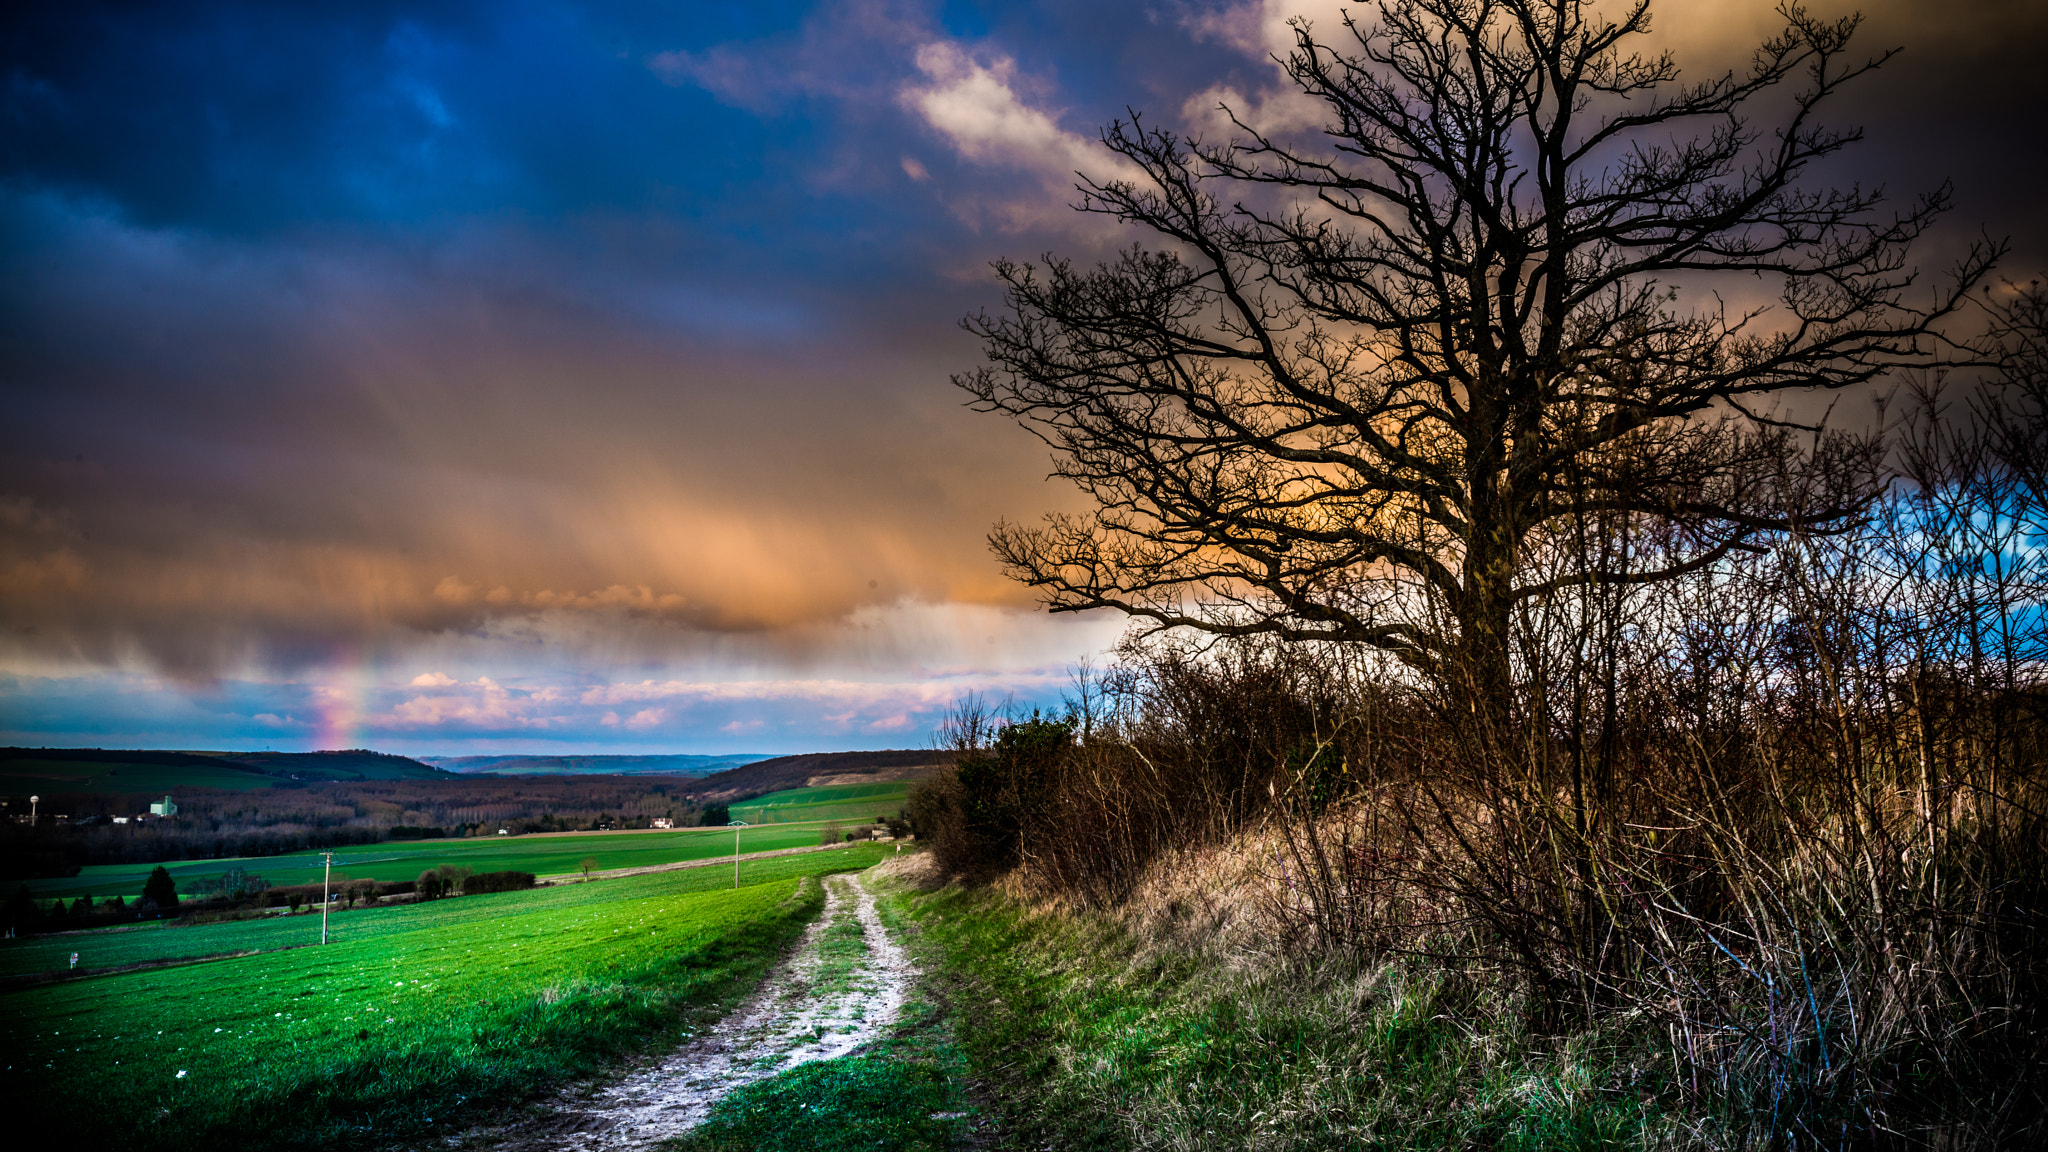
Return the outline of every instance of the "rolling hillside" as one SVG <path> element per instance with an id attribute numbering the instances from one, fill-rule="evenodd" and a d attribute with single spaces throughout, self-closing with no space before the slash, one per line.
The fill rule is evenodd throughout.
<path id="1" fill-rule="evenodd" d="M 774 793 L 730 807 L 731 819 L 753 824 L 777 824 L 816 821 L 848 821 L 866 823 L 881 817 L 893 817 L 906 805 L 912 780 L 890 780 L 870 783 L 798 788 Z"/>
<path id="2" fill-rule="evenodd" d="M 260 752 L 219 754 L 222 758 L 269 775 L 299 780 L 408 780 L 452 778 L 454 774 L 410 758 L 363 749 L 301 753 Z"/>
<path id="3" fill-rule="evenodd" d="M 0 795 L 69 794 L 114 795 L 172 791 L 191 788 L 243 790 L 265 788 L 282 781 L 341 781 L 457 779 L 453 774 L 409 758 L 363 750 L 304 753 L 246 752 L 181 752 L 157 750 L 0 748 Z"/>
<path id="4" fill-rule="evenodd" d="M 704 776 L 772 758 L 766 754 L 697 755 L 501 755 L 421 758 L 424 763 L 460 774 L 525 775 L 576 774 Z"/>
<path id="5" fill-rule="evenodd" d="M 156 751 L 0 748 L 0 793 L 13 796 L 89 793 L 97 795 L 166 792 L 182 788 L 199 787 L 240 790 L 270 787 L 276 779 L 251 767 L 218 756 Z"/>
<path id="6" fill-rule="evenodd" d="M 731 803 L 798 788 L 920 779 L 951 763 L 951 753 L 924 749 L 806 754 L 773 758 L 708 776 L 690 787 L 690 794 L 701 803 Z"/>

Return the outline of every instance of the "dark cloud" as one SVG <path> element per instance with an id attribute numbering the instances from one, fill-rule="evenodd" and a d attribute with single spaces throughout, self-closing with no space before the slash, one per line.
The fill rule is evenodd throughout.
<path id="1" fill-rule="evenodd" d="M 424 741 L 433 715 L 475 740 L 519 740 L 551 693 L 654 683 L 641 707 L 580 705 L 546 738 L 687 743 L 692 730 L 796 720 L 805 683 L 868 684 L 815 692 L 845 724 L 802 729 L 812 740 L 911 715 L 912 685 L 1043 685 L 1079 635 L 1017 613 L 1029 597 L 999 580 L 980 543 L 989 522 L 1070 505 L 1073 495 L 1045 482 L 1042 448 L 1002 421 L 964 413 L 945 379 L 977 354 L 954 320 L 995 300 L 984 269 L 993 255 L 1092 254 L 1133 239 L 1066 210 L 1074 167 L 1111 171 L 1094 130 L 1134 106 L 1161 123 L 1202 123 L 1217 98 L 1279 110 L 1286 95 L 1267 53 L 1285 44 L 1280 3 L 677 5 L 508 3 L 42 5 L 7 17 L 0 61 L 0 611 L 0 731 L 93 733 L 91 700 L 131 699 L 127 732 L 269 731 L 318 740 L 304 713 L 333 669 L 353 669 L 370 729 Z M 1901 2 L 1872 8 L 1865 42 L 1909 49 L 1843 101 L 1838 121 L 1865 124 L 1869 141 L 1823 175 L 1914 192 L 1953 178 L 1959 208 L 1926 255 L 1936 265 L 1981 229 L 2016 238 L 2018 271 L 2048 264 L 2041 213 L 2044 9 L 2019 2 L 1933 8 Z M 1774 23 L 1768 2 L 1663 5 L 1659 35 L 1698 70 L 1737 65 Z M 705 703 L 720 676 L 776 684 L 751 705 Z M 437 688 L 400 723 L 413 676 L 434 672 L 471 686 Z"/>

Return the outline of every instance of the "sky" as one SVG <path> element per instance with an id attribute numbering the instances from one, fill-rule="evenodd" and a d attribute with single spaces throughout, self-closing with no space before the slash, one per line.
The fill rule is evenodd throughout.
<path id="1" fill-rule="evenodd" d="M 1293 14 L 1336 28 L 1334 4 L 1149 2 L 719 4 L 619 2 L 73 3 L 10 9 L 0 48 L 0 743 L 51 746 L 304 749 L 366 747 L 417 755 L 495 752 L 785 752 L 920 746 L 965 693 L 1051 708 L 1083 658 L 1100 661 L 1126 625 L 1103 614 L 1050 617 L 1001 576 L 983 541 L 992 522 L 1080 508 L 1036 440 L 999 417 L 969 412 L 948 377 L 979 363 L 961 317 L 1000 304 L 989 261 L 1054 253 L 1089 261 L 1142 238 L 1072 211 L 1074 171 L 1116 172 L 1095 132 L 1131 108 L 1162 124 L 1217 134 L 1219 101 L 1259 117 L 1299 113 L 1275 61 Z M 1906 50 L 1841 100 L 1833 119 L 1867 136 L 1821 175 L 1910 194 L 1953 181 L 1957 207 L 1917 255 L 1932 276 L 1981 235 L 2011 238 L 2010 275 L 2048 268 L 2041 182 L 2047 171 L 2048 7 L 2022 0 L 1937 5 L 1877 0 L 1859 37 L 1865 48 Z M 1666 2 L 1652 37 L 1696 77 L 1736 65 L 1779 24 L 1768 2 Z"/>

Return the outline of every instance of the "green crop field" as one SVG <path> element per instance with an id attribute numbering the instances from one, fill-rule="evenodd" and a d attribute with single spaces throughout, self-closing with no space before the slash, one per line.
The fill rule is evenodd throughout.
<path id="1" fill-rule="evenodd" d="M 128 927 L 0 940 L 0 977 L 68 970 L 70 955 L 77 952 L 81 969 L 105 969 L 140 963 L 304 946 L 319 941 L 320 917 L 316 910 L 296 914 L 204 925 L 181 925 L 174 921 L 155 921 Z M 337 942 L 391 936 L 497 916 L 505 907 L 502 896 L 474 896 L 331 912 L 328 919 L 330 939 Z M 731 888 L 734 870 L 717 866 L 599 881 L 591 888 L 577 883 L 534 889 L 520 895 L 519 909 L 534 910 L 585 903 L 600 886 L 609 900 L 654 893 L 698 892 Z M 892 850 L 881 845 L 861 843 L 834 852 L 741 860 L 739 879 L 744 885 L 866 866 Z"/>
<path id="2" fill-rule="evenodd" d="M 346 934 L 335 944 L 0 992 L 0 1050 L 7 1065 L 3 1093 L 20 1135 L 93 1148 L 322 1147 L 384 1145 L 534 1092 L 698 1024 L 752 981 L 819 904 L 816 882 L 792 877 L 863 867 L 888 851 L 876 845 L 757 862 L 781 878 L 733 890 L 705 890 L 720 869 L 687 870 L 530 892 L 479 896 L 336 917 Z M 133 932 L 138 939 L 186 935 L 234 946 L 264 945 L 265 923 Z"/>
<path id="3" fill-rule="evenodd" d="M 732 806 L 732 818 L 752 824 L 775 824 L 834 820 L 845 821 L 867 821 L 879 816 L 894 816 L 907 802 L 911 781 L 891 781 L 866 784 L 833 785 L 785 790 Z"/>
<path id="4" fill-rule="evenodd" d="M 30 756 L 0 760 L 0 793 L 25 797 L 32 794 L 71 793 L 113 794 L 171 792 L 190 787 L 244 790 L 269 787 L 277 782 L 272 778 L 226 762 L 213 766 L 91 761 L 41 760 Z"/>
<path id="5" fill-rule="evenodd" d="M 714 857 L 734 852 L 734 831 L 722 827 L 668 831 L 592 833 L 389 842 L 335 851 L 335 877 L 392 881 L 413 879 L 425 869 L 443 864 L 472 867 L 477 872 L 516 870 L 543 875 L 565 875 L 578 871 L 583 858 L 594 857 L 603 871 Z M 321 881 L 321 855 L 310 852 L 289 855 L 174 862 L 164 864 L 183 893 L 198 881 L 240 866 L 276 886 Z M 154 863 L 86 866 L 76 877 L 27 881 L 33 897 L 74 899 L 79 896 L 136 898 Z M 817 844 L 817 826 L 801 828 L 777 827 L 741 829 L 740 852 L 747 853 Z"/>

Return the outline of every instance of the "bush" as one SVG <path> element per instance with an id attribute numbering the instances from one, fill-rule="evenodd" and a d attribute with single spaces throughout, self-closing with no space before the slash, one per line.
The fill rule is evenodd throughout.
<path id="1" fill-rule="evenodd" d="M 921 840 L 931 839 L 939 864 L 948 871 L 968 875 L 988 875 L 1019 864 L 1024 843 L 1058 835 L 1051 827 L 1055 786 L 1074 747 L 1075 719 L 1047 719 L 1035 713 L 1029 719 L 1005 724 L 979 715 L 956 725 L 957 763 L 953 773 L 941 772 L 914 787 L 910 796 L 911 823 Z"/>
<path id="2" fill-rule="evenodd" d="M 515 871 L 499 871 L 472 875 L 463 882 L 462 890 L 466 894 L 481 894 L 529 889 L 535 886 L 536 878 L 534 873 Z"/>
<path id="3" fill-rule="evenodd" d="M 944 769 L 913 784 L 907 798 L 907 821 L 912 832 L 920 841 L 930 845 L 937 865 L 948 873 L 961 874 L 969 871 L 967 864 L 972 854 L 968 852 L 960 787 L 956 772 Z"/>

